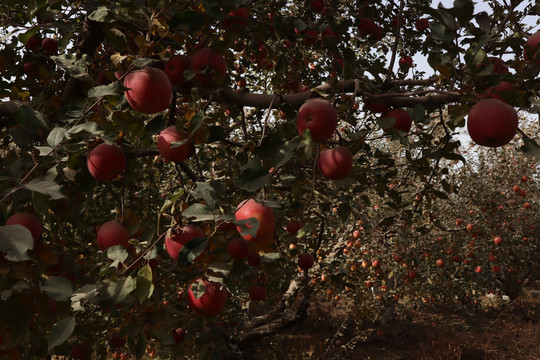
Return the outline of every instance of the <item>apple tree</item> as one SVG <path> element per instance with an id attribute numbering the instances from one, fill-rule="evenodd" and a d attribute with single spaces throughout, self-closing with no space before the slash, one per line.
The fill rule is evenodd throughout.
<path id="1" fill-rule="evenodd" d="M 457 0 L 433 5 L 417 0 L 383 1 L 304 0 L 292 1 L 203 0 L 199 1 L 6 1 L 0 3 L 1 42 L 0 49 L 0 129 L 2 136 L 0 167 L 0 250 L 1 258 L 0 349 L 8 358 L 70 356 L 77 359 L 146 357 L 239 358 L 263 336 L 273 334 L 304 318 L 312 301 L 350 298 L 363 330 L 394 315 L 398 306 L 435 301 L 469 303 L 486 291 L 499 291 L 515 296 L 521 285 L 537 276 L 538 237 L 538 131 L 540 58 L 539 5 L 532 1 L 485 1 L 480 8 L 471 0 Z M 471 138 L 474 142 L 467 155 L 461 146 Z"/>

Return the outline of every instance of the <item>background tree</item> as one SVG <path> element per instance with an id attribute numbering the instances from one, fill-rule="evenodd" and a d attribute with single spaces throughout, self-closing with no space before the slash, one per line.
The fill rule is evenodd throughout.
<path id="1" fill-rule="evenodd" d="M 488 1 L 489 13 L 481 12 L 468 0 L 433 7 L 423 1 L 378 2 L 325 0 L 299 1 L 83 1 L 56 1 L 23 3 L 11 0 L 0 4 L 1 21 L 5 31 L 0 49 L 2 160 L 0 212 L 7 225 L 0 227 L 1 261 L 0 348 L 11 358 L 68 355 L 79 359 L 135 356 L 238 357 L 258 339 L 303 318 L 314 294 L 326 293 L 329 300 L 343 296 L 353 298 L 361 329 L 392 316 L 398 305 L 457 300 L 466 305 L 484 291 L 500 291 L 515 297 L 521 285 L 537 277 L 538 235 L 538 127 L 530 118 L 538 113 L 538 28 L 538 4 L 528 1 Z M 474 104 L 485 104 L 467 127 L 476 141 L 494 149 L 473 145 L 470 157 L 460 151 L 466 117 Z M 315 109 L 304 118 L 302 105 L 310 103 Z M 414 63 L 420 57 L 426 58 L 430 71 Z"/>

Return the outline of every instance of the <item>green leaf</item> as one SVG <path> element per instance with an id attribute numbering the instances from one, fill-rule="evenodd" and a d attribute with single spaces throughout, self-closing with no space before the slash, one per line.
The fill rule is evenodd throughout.
<path id="1" fill-rule="evenodd" d="M 71 316 L 59 321 L 54 325 L 48 340 L 48 349 L 49 351 L 53 348 L 64 343 L 72 334 L 74 330 L 75 326 L 75 317 Z"/>
<path id="2" fill-rule="evenodd" d="M 236 185 L 240 188 L 249 191 L 253 192 L 258 190 L 264 186 L 267 183 L 271 176 L 267 169 L 263 167 L 259 159 L 257 158 L 251 160 L 245 165 L 241 167 L 239 177 L 235 181 Z"/>
<path id="3" fill-rule="evenodd" d="M 34 179 L 24 185 L 24 188 L 28 189 L 28 190 L 46 195 L 50 197 L 50 199 L 55 200 L 61 199 L 65 197 L 61 191 L 62 187 L 55 182 L 51 180 L 46 180 Z"/>
<path id="4" fill-rule="evenodd" d="M 238 228 L 241 236 L 245 237 L 247 236 L 256 237 L 258 229 L 259 229 L 260 223 L 256 218 L 252 217 L 247 219 L 234 221 Z"/>
<path id="5" fill-rule="evenodd" d="M 200 12 L 191 10 L 185 10 L 173 16 L 169 24 L 170 29 L 177 28 L 194 32 L 199 30 L 203 27 L 205 23 L 205 19 L 204 15 Z"/>
<path id="6" fill-rule="evenodd" d="M 113 264 L 111 266 L 117 267 L 119 263 L 124 263 L 124 262 L 128 257 L 128 253 L 125 248 L 121 245 L 114 245 L 116 246 L 109 247 L 107 250 L 107 257 L 112 260 L 113 260 Z"/>
<path id="7" fill-rule="evenodd" d="M 135 350 L 135 355 L 137 360 L 142 360 L 146 352 L 147 340 L 143 333 L 142 332 L 139 336 L 138 342 L 137 342 Z"/>
<path id="8" fill-rule="evenodd" d="M 167 197 L 163 205 L 162 206 L 160 211 L 163 212 L 173 206 L 175 202 L 181 198 L 184 193 L 184 192 L 183 188 L 179 187 L 175 192 Z"/>
<path id="9" fill-rule="evenodd" d="M 167 346 L 176 344 L 176 342 L 172 334 L 169 332 L 162 330 L 156 330 L 158 331 L 154 331 L 154 334 L 159 341 L 161 345 Z"/>
<path id="10" fill-rule="evenodd" d="M 133 61 L 133 65 L 138 68 L 142 68 L 150 66 L 152 64 L 157 61 L 156 59 L 148 58 L 138 58 Z"/>
<path id="11" fill-rule="evenodd" d="M 192 239 L 182 247 L 179 253 L 177 263 L 181 265 L 187 265 L 191 263 L 203 253 L 208 247 L 208 242 L 207 238 L 203 237 L 201 238 L 196 238 Z"/>
<path id="12" fill-rule="evenodd" d="M 99 125 L 95 122 L 91 121 L 85 123 L 77 125 L 68 130 L 68 133 L 72 135 L 84 135 L 88 134 L 94 136 L 98 136 L 103 134 L 103 130 L 99 129 Z"/>
<path id="13" fill-rule="evenodd" d="M 107 96 L 120 96 L 124 93 L 124 88 L 119 81 L 115 81 L 110 84 L 106 85 L 97 86 L 92 88 L 88 91 L 88 98 L 99 98 Z"/>
<path id="14" fill-rule="evenodd" d="M 93 61 L 91 57 L 85 54 L 81 58 L 77 58 L 75 55 L 67 54 L 61 54 L 63 55 L 51 56 L 51 58 L 57 65 L 63 69 L 70 75 L 74 77 L 81 78 L 89 78 L 88 69 L 93 63 Z"/>
<path id="15" fill-rule="evenodd" d="M 537 144 L 536 141 L 526 136 L 523 136 L 524 145 L 519 148 L 519 150 L 530 156 L 534 157 L 536 160 L 540 160 L 540 145 Z"/>
<path id="16" fill-rule="evenodd" d="M 104 6 L 99 6 L 98 9 L 91 13 L 88 17 L 91 20 L 98 22 L 112 22 L 114 19 L 113 13 L 111 10 Z"/>
<path id="17" fill-rule="evenodd" d="M 293 23 L 295 28 L 298 32 L 301 32 L 307 29 L 307 25 L 301 20 L 299 19 L 294 19 Z"/>
<path id="18" fill-rule="evenodd" d="M 393 225 L 395 222 L 395 217 L 391 216 L 393 217 L 388 217 L 381 221 L 378 225 L 380 227 L 385 227 Z"/>
<path id="19" fill-rule="evenodd" d="M 200 111 L 201 112 L 196 113 L 191 119 L 189 123 L 191 133 L 194 133 L 200 128 L 204 121 L 204 112 Z"/>
<path id="20" fill-rule="evenodd" d="M 206 206 L 211 210 L 215 210 L 218 204 L 217 200 L 218 196 L 216 191 L 210 184 L 203 182 L 197 182 L 196 187 L 191 193 L 194 198 L 198 200 L 202 199 L 206 202 Z"/>
<path id="21" fill-rule="evenodd" d="M 14 119 L 17 126 L 10 128 L 10 133 L 16 144 L 24 150 L 29 150 L 38 131 L 39 130 L 47 126 L 42 114 L 24 105 L 21 105 L 14 114 Z"/>
<path id="22" fill-rule="evenodd" d="M 45 292 L 52 300 L 61 302 L 69 300 L 73 294 L 73 286 L 71 282 L 66 278 L 62 276 L 58 276 L 47 280 L 40 286 L 41 291 Z"/>
<path id="23" fill-rule="evenodd" d="M 115 303 L 119 303 L 125 300 L 128 295 L 136 288 L 136 284 L 135 279 L 134 280 L 131 276 L 127 276 L 122 282 L 118 284 L 114 298 Z"/>
<path id="24" fill-rule="evenodd" d="M 396 122 L 396 119 L 394 118 L 383 117 L 376 119 L 376 120 L 379 126 L 383 129 L 387 129 L 391 128 Z"/>
<path id="25" fill-rule="evenodd" d="M 134 294 L 141 304 L 145 300 L 151 297 L 154 289 L 153 281 L 153 276 L 151 267 L 147 264 L 141 268 L 138 272 L 136 280 L 136 288 Z"/>
<path id="26" fill-rule="evenodd" d="M 40 30 L 40 26 L 36 26 L 31 28 L 25 32 L 21 34 L 20 34 L 18 38 L 21 43 L 26 44 L 30 38 L 34 35 Z M 2 42 L 8 38 L 14 32 L 10 33 L 9 33 L 1 38 L 0 39 Z"/>
<path id="27" fill-rule="evenodd" d="M 208 143 L 212 143 L 218 141 L 219 141 L 225 138 L 225 129 L 222 127 L 213 125 L 208 127 L 209 135 L 207 140 L 205 141 Z"/>
<path id="28" fill-rule="evenodd" d="M 206 288 L 206 287 L 203 281 L 198 281 L 194 283 L 193 283 L 190 285 L 191 289 L 192 292 L 196 300 L 200 298 L 205 294 Z"/>
<path id="29" fill-rule="evenodd" d="M 27 260 L 31 260 L 27 252 L 34 248 L 34 242 L 30 231 L 25 227 L 21 225 L 8 225 L 6 226 L 0 226 L 0 251 L 5 254 L 5 258 L 10 261 L 18 262 Z"/>
<path id="30" fill-rule="evenodd" d="M 205 205 L 199 203 L 195 203 L 181 213 L 183 216 L 196 222 L 203 221 L 214 220 L 215 217 L 211 210 Z"/>
<path id="31" fill-rule="evenodd" d="M 60 127 L 56 127 L 52 129 L 47 138 L 47 142 L 51 147 L 55 147 L 63 141 L 68 131 L 64 128 Z"/>

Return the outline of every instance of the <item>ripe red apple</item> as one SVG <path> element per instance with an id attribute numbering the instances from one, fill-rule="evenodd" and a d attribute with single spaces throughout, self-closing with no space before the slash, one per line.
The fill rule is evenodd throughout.
<path id="1" fill-rule="evenodd" d="M 118 177 L 124 170 L 127 164 L 127 160 L 124 152 L 121 148 L 111 144 L 101 143 L 89 152 L 87 159 L 87 166 L 89 171 L 93 177 L 99 180 L 112 180 Z"/>
<path id="2" fill-rule="evenodd" d="M 131 248 L 133 246 L 129 242 L 131 236 L 128 230 L 122 225 L 114 221 L 110 221 L 103 224 L 98 231 L 97 236 L 97 242 L 99 247 L 102 251 L 106 251 L 109 248 L 116 245 L 120 245 L 127 249 Z"/>
<path id="3" fill-rule="evenodd" d="M 365 100 L 364 105 L 366 109 L 374 113 L 382 113 L 387 112 L 390 108 L 390 106 L 380 103 L 374 102 L 367 100 Z"/>
<path id="4" fill-rule="evenodd" d="M 500 271 L 500 266 L 496 265 L 492 267 L 492 271 L 495 273 L 499 273 Z"/>
<path id="5" fill-rule="evenodd" d="M 301 33 L 304 40 L 307 44 L 313 44 L 317 41 L 318 37 L 318 32 L 312 29 L 308 29 Z"/>
<path id="6" fill-rule="evenodd" d="M 173 260 L 177 260 L 179 253 L 183 247 L 185 245 L 191 240 L 197 238 L 204 238 L 205 236 L 204 232 L 200 227 L 193 225 L 187 225 L 183 227 L 179 227 L 172 231 L 169 231 L 165 239 L 165 247 L 169 255 Z M 202 255 L 201 253 L 194 261 L 200 258 Z"/>
<path id="7" fill-rule="evenodd" d="M 369 280 L 365 282 L 366 287 L 371 288 L 375 285 L 374 284 L 373 281 Z"/>
<path id="8" fill-rule="evenodd" d="M 267 295 L 267 290 L 266 286 L 262 285 L 255 284 L 250 287 L 249 292 L 249 296 L 251 300 L 256 301 L 261 301 L 266 299 Z"/>
<path id="9" fill-rule="evenodd" d="M 436 262 L 436 266 L 441 268 L 444 267 L 444 263 L 445 264 L 443 259 L 437 259 Z"/>
<path id="10" fill-rule="evenodd" d="M 33 62 L 27 62 L 23 64 L 24 73 L 30 78 L 36 79 L 40 77 L 39 65 Z"/>
<path id="11" fill-rule="evenodd" d="M 321 172 L 326 178 L 334 180 L 339 180 L 347 178 L 351 174 L 353 162 L 352 154 L 348 148 L 344 146 L 340 146 L 330 149 L 324 149 L 320 152 L 318 162 L 318 167 Z"/>
<path id="12" fill-rule="evenodd" d="M 171 84 L 177 86 L 182 86 L 185 84 L 184 71 L 191 67 L 191 61 L 188 56 L 180 55 L 175 55 L 168 60 L 164 67 L 164 71 L 169 79 Z"/>
<path id="13" fill-rule="evenodd" d="M 365 17 L 361 18 L 360 17 L 358 24 L 358 28 L 362 37 L 372 36 L 378 38 L 380 37 L 382 30 L 379 26 L 375 24 L 375 23 L 372 19 Z"/>
<path id="14" fill-rule="evenodd" d="M 165 72 L 159 69 L 150 67 L 128 73 L 124 79 L 124 86 L 129 89 L 125 91 L 126 98 L 130 106 L 136 111 L 147 114 L 154 114 L 166 110 L 170 104 L 172 97 L 171 83 Z"/>
<path id="15" fill-rule="evenodd" d="M 522 176 L 521 181 L 521 182 L 526 183 L 528 181 L 528 177 L 526 176 Z"/>
<path id="16" fill-rule="evenodd" d="M 8 218 L 5 225 L 20 225 L 25 227 L 31 232 L 32 237 L 35 244 L 41 237 L 42 233 L 42 226 L 40 221 L 35 215 L 28 213 L 19 213 L 13 215 Z"/>
<path id="17" fill-rule="evenodd" d="M 185 340 L 186 336 L 186 332 L 184 328 L 180 327 L 178 327 L 172 331 L 172 335 L 174 339 L 177 344 L 182 342 Z"/>
<path id="18" fill-rule="evenodd" d="M 185 143 L 179 146 L 174 147 L 174 144 L 171 148 L 171 143 L 185 140 L 188 138 L 186 134 L 180 131 L 174 126 L 170 126 L 163 130 L 160 134 L 158 138 L 157 145 L 159 153 L 167 160 L 173 162 L 182 162 L 186 160 L 191 156 L 192 148 L 192 143 L 190 139 Z"/>
<path id="19" fill-rule="evenodd" d="M 32 35 L 28 40 L 25 45 L 25 48 L 29 51 L 36 51 L 40 46 L 42 41 L 39 35 L 35 34 L 36 35 Z"/>
<path id="20" fill-rule="evenodd" d="M 312 254 L 308 253 L 303 253 L 298 259 L 298 265 L 300 268 L 301 269 L 305 271 L 309 270 L 313 265 L 314 263 L 314 258 Z"/>
<path id="21" fill-rule="evenodd" d="M 222 24 L 226 27 L 229 27 L 236 31 L 240 30 L 247 25 L 248 19 L 248 11 L 246 7 L 241 7 L 236 10 L 232 12 L 230 12 L 224 20 Z"/>
<path id="22" fill-rule="evenodd" d="M 191 57 L 191 68 L 198 73 L 195 78 L 200 84 L 206 84 L 209 82 L 221 82 L 225 76 L 227 71 L 227 64 L 225 59 L 222 54 L 209 48 L 201 48 Z M 211 69 L 212 73 L 206 75 L 202 73 L 207 68 Z"/>
<path id="23" fill-rule="evenodd" d="M 527 209 L 531 207 L 531 204 L 528 202 L 526 202 L 523 204 L 523 208 Z"/>
<path id="24" fill-rule="evenodd" d="M 426 18 L 419 18 L 415 23 L 415 27 L 417 31 L 423 31 L 429 28 L 429 20 Z"/>
<path id="25" fill-rule="evenodd" d="M 329 139 L 333 134 L 337 126 L 337 113 L 331 102 L 321 98 L 316 98 L 306 101 L 300 108 L 297 115 L 297 130 L 301 136 L 306 129 L 310 129 L 311 136 L 314 142 L 321 143 Z"/>
<path id="26" fill-rule="evenodd" d="M 475 270 L 476 273 L 481 273 L 482 271 L 482 267 L 481 266 L 477 266 Z"/>
<path id="27" fill-rule="evenodd" d="M 300 220 L 292 220 L 287 223 L 286 228 L 287 232 L 290 234 L 296 235 L 300 229 L 301 229 L 306 225 Z"/>
<path id="28" fill-rule="evenodd" d="M 406 110 L 399 108 L 388 111 L 381 116 L 383 118 L 391 118 L 395 119 L 395 124 L 389 128 L 393 128 L 406 132 L 409 132 L 412 125 L 412 118 Z M 390 130 L 386 127 L 385 131 Z"/>
<path id="29" fill-rule="evenodd" d="M 487 57 L 488 61 L 494 66 L 492 72 L 495 74 L 505 74 L 509 73 L 509 69 L 501 58 L 493 57 Z"/>
<path id="30" fill-rule="evenodd" d="M 540 31 L 538 31 L 532 35 L 528 38 L 526 43 L 526 47 L 524 50 L 524 56 L 527 61 L 535 61 L 538 66 L 540 66 L 540 55 L 538 51 L 538 47 L 540 43 Z M 528 53 L 528 49 L 530 49 L 532 53 L 530 54 Z"/>
<path id="31" fill-rule="evenodd" d="M 372 267 L 376 268 L 380 266 L 380 262 L 379 260 L 375 260 L 373 261 L 372 262 Z"/>
<path id="32" fill-rule="evenodd" d="M 505 92 L 509 92 L 517 90 L 516 89 L 514 85 L 514 84 L 507 81 L 502 81 L 497 85 L 489 88 L 486 92 L 482 97 L 488 98 L 492 98 L 500 100 L 506 103 L 506 102 L 503 98 L 502 94 Z"/>
<path id="33" fill-rule="evenodd" d="M 110 341 L 111 347 L 114 348 L 121 348 L 125 346 L 126 342 L 126 337 L 121 335 L 116 334 L 112 336 L 111 335 Z"/>
<path id="34" fill-rule="evenodd" d="M 393 257 L 395 261 L 399 263 L 400 262 L 401 262 L 403 258 L 402 257 L 402 256 L 398 254 L 394 254 Z"/>
<path id="35" fill-rule="evenodd" d="M 353 238 L 357 239 L 359 238 L 361 234 L 359 230 L 354 230 L 352 236 L 353 234 Z"/>
<path id="36" fill-rule="evenodd" d="M 398 16 L 396 16 L 392 19 L 391 24 L 392 29 L 397 30 L 398 26 Z M 405 19 L 402 15 L 401 17 L 400 15 L 399 20 L 400 18 L 399 23 L 401 23 L 401 26 L 405 25 Z"/>
<path id="37" fill-rule="evenodd" d="M 473 106 L 469 112 L 467 123 L 467 129 L 471 138 L 476 144 L 489 147 L 499 147 L 505 145 L 511 141 L 517 132 L 518 126 L 518 118 L 517 113 L 513 107 L 497 99 L 482 99 Z"/>
<path id="38" fill-rule="evenodd" d="M 252 249 L 250 249 L 250 250 L 247 257 L 248 264 L 251 266 L 257 266 L 260 264 L 261 260 L 261 258 L 257 252 Z"/>
<path id="39" fill-rule="evenodd" d="M 229 254 L 231 258 L 235 259 L 239 259 L 246 258 L 248 255 L 250 251 L 250 246 L 248 242 L 244 238 L 238 237 L 229 241 L 227 248 Z"/>
<path id="40" fill-rule="evenodd" d="M 413 60 L 411 56 L 407 55 L 406 56 L 402 56 L 399 61 L 399 67 L 406 70 L 413 66 Z"/>
<path id="41" fill-rule="evenodd" d="M 235 215 L 236 220 L 246 220 L 254 217 L 260 224 L 255 237 L 248 234 L 242 234 L 242 232 L 247 230 L 253 225 L 249 224 L 245 224 L 237 227 L 242 237 L 248 241 L 253 242 L 267 241 L 272 238 L 276 223 L 272 208 L 261 204 L 252 199 L 242 201 L 238 206 Z"/>
<path id="42" fill-rule="evenodd" d="M 51 55 L 56 55 L 58 51 L 58 43 L 55 39 L 49 38 L 44 38 L 41 43 L 42 48 L 48 55 L 53 56 Z"/>
<path id="43" fill-rule="evenodd" d="M 417 276 L 417 272 L 414 270 L 410 270 L 408 274 L 408 277 L 411 279 L 415 279 Z"/>
<path id="44" fill-rule="evenodd" d="M 493 241 L 496 245 L 500 245 L 502 242 L 502 238 L 499 236 L 498 236 L 494 238 Z"/>
<path id="45" fill-rule="evenodd" d="M 215 316 L 220 313 L 225 305 L 227 297 L 227 290 L 220 283 L 214 282 L 204 279 L 198 279 L 189 285 L 188 290 L 188 301 L 191 308 L 194 312 L 200 315 L 211 316 Z M 200 293 L 198 298 L 193 291 L 194 286 L 197 286 Z M 204 292 L 202 293 L 203 289 L 198 287 L 204 284 Z"/>

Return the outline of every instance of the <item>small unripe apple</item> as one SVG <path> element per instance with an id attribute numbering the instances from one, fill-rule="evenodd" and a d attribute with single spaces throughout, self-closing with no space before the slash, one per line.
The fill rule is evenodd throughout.
<path id="1" fill-rule="evenodd" d="M 184 70 L 191 68 L 191 61 L 188 56 L 180 55 L 175 55 L 168 60 L 164 67 L 164 71 L 170 81 L 172 85 L 179 86 L 183 86 L 185 83 Z"/>
<path id="2" fill-rule="evenodd" d="M 245 239 L 241 237 L 237 237 L 229 241 L 227 248 L 229 254 L 231 258 L 235 259 L 239 259 L 246 258 L 248 255 L 250 251 L 250 247 L 249 243 Z"/>
<path id="3" fill-rule="evenodd" d="M 205 238 L 205 235 L 203 231 L 200 227 L 193 225 L 188 225 L 183 227 L 179 227 L 172 231 L 170 230 L 165 238 L 165 247 L 170 257 L 174 260 L 178 259 L 179 254 L 184 245 L 193 239 L 198 238 Z M 202 252 L 195 260 L 194 261 L 198 259 L 202 256 Z"/>
<path id="4" fill-rule="evenodd" d="M 267 295 L 267 290 L 266 286 L 262 285 L 255 284 L 250 287 L 249 292 L 249 296 L 251 300 L 256 301 L 261 301 L 266 299 Z"/>
<path id="5" fill-rule="evenodd" d="M 159 153 L 167 160 L 173 162 L 182 162 L 186 160 L 191 156 L 192 150 L 192 143 L 184 132 L 179 131 L 175 126 L 170 126 L 163 130 L 160 134 L 158 138 L 157 145 Z M 179 146 L 171 145 L 172 142 L 177 142 L 182 141 L 188 139 L 185 143 Z"/>
<path id="6" fill-rule="evenodd" d="M 97 242 L 100 249 L 104 251 L 113 246 L 120 245 L 127 249 L 131 248 L 133 246 L 129 242 L 131 236 L 128 230 L 122 225 L 114 221 L 110 221 L 103 224 L 98 231 L 97 236 Z"/>
<path id="7" fill-rule="evenodd" d="M 195 313 L 211 317 L 219 314 L 225 305 L 227 297 L 227 290 L 219 283 L 203 279 L 199 279 L 192 282 L 188 288 L 188 301 L 190 306 Z M 195 294 L 193 291 L 194 286 L 200 284 L 204 284 L 204 292 L 201 294 Z"/>
<path id="8" fill-rule="evenodd" d="M 172 95 L 171 83 L 165 72 L 159 69 L 150 67 L 128 73 L 124 79 L 124 86 L 129 89 L 125 91 L 126 100 L 135 111 L 147 114 L 154 114 L 166 110 L 171 103 Z"/>
<path id="9" fill-rule="evenodd" d="M 383 118 L 393 118 L 396 122 L 389 128 L 383 129 L 387 132 L 390 128 L 394 128 L 405 132 L 409 132 L 411 128 L 412 124 L 412 119 L 408 112 L 403 109 L 399 108 L 388 111 L 381 116 Z"/>
<path id="10" fill-rule="evenodd" d="M 87 159 L 87 166 L 90 173 L 96 179 L 105 181 L 108 180 L 112 180 L 118 177 L 124 170 L 127 164 L 126 156 L 124 152 L 121 148 L 111 144 L 101 143 L 89 152 Z"/>
<path id="11" fill-rule="evenodd" d="M 514 137 L 518 129 L 518 118 L 516 110 L 511 106 L 498 99 L 482 99 L 471 108 L 468 115 L 467 125 L 467 129 L 471 138 L 476 144 L 489 147 L 499 147 L 508 144 Z"/>
<path id="12" fill-rule="evenodd" d="M 308 253 L 303 253 L 298 259 L 298 265 L 300 268 L 301 269 L 305 271 L 309 270 L 313 265 L 314 263 L 314 258 L 312 254 Z"/>
<path id="13" fill-rule="evenodd" d="M 321 98 L 315 98 L 307 101 L 300 107 L 297 116 L 297 128 L 300 135 L 307 129 L 309 129 L 314 142 L 321 143 L 329 139 L 333 134 L 337 126 L 337 113 L 331 102 Z"/>
<path id="14" fill-rule="evenodd" d="M 347 178 L 351 174 L 353 162 L 352 154 L 348 148 L 344 146 L 340 146 L 330 149 L 324 149 L 320 152 L 318 162 L 318 167 L 321 172 L 326 178 L 334 180 L 339 180 Z"/>
<path id="15" fill-rule="evenodd" d="M 29 230 L 32 236 L 34 243 L 35 243 L 41 238 L 42 232 L 42 226 L 40 221 L 35 215 L 28 213 L 19 213 L 13 215 L 8 218 L 5 225 L 19 225 L 23 226 Z"/>
<path id="16" fill-rule="evenodd" d="M 58 43 L 55 39 L 49 38 L 44 38 L 42 41 L 41 45 L 43 50 L 49 55 L 56 55 L 58 52 Z"/>

